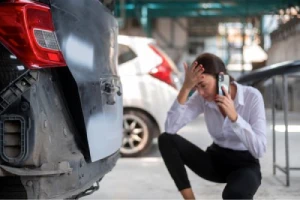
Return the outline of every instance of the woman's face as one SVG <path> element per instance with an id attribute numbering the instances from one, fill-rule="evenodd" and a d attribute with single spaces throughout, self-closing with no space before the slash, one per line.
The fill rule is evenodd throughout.
<path id="1" fill-rule="evenodd" d="M 210 102 L 215 100 L 216 90 L 216 78 L 211 75 L 207 74 L 203 74 L 204 78 L 195 86 L 196 91 L 197 89 L 198 94 L 202 96 L 206 101 L 210 101 Z"/>

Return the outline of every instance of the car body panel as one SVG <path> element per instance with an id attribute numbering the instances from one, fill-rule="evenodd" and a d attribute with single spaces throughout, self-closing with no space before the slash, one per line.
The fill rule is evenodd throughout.
<path id="1" fill-rule="evenodd" d="M 147 38 L 137 37 L 133 37 L 120 35 L 119 37 L 118 35 L 118 43 L 121 44 L 129 46 L 138 56 L 138 59 L 132 60 L 122 64 L 119 64 L 119 71 L 120 75 L 127 75 L 132 74 L 130 69 L 128 66 L 132 65 L 133 66 L 137 66 L 138 72 L 137 70 L 135 75 L 142 74 L 148 74 L 150 70 L 154 68 L 162 62 L 162 59 L 149 48 L 148 45 L 154 43 L 155 41 L 151 39 Z"/>
<path id="2" fill-rule="evenodd" d="M 118 151 L 121 143 L 122 135 L 122 88 L 116 67 L 116 48 L 117 26 L 114 18 L 110 11 L 97 0 L 77 0 L 51 1 L 53 14 L 58 32 L 58 38 L 64 54 L 67 59 L 69 67 L 48 66 L 31 69 L 12 49 L 5 45 L 5 41 L 14 42 L 14 40 L 0 38 L 0 75 L 1 79 L 0 84 L 1 101 L 0 130 L 0 145 L 1 149 L 0 154 L 0 196 L 2 200 L 10 198 L 17 199 L 63 199 L 68 198 L 77 199 L 90 193 L 100 188 L 94 186 L 114 167 L 120 155 Z M 47 25 L 52 22 L 49 10 L 48 0 L 38 1 L 19 0 L 15 1 L 8 1 L 11 7 L 18 7 L 21 2 L 24 7 L 30 4 L 36 13 L 41 6 L 48 10 L 38 22 L 44 22 L 47 17 Z M 1 26 L 7 36 L 16 35 L 17 42 L 19 35 L 10 26 Z M 19 21 L 12 19 L 19 26 L 31 34 L 30 29 Z M 81 30 L 81 26 L 90 26 L 94 24 L 94 35 L 85 27 L 87 31 Z M 15 13 L 20 18 L 25 19 L 26 9 L 22 9 L 22 15 Z M 49 42 L 52 38 L 45 37 L 44 40 Z M 49 26 L 45 26 L 44 31 L 48 31 Z M 34 35 L 29 41 L 38 38 Z M 29 54 L 33 52 L 32 48 L 28 50 Z M 90 16 L 83 17 L 82 13 Z M 0 7 L 7 3 L 0 3 Z M 64 9 L 65 6 L 73 10 Z M 70 40 L 64 40 L 66 36 Z M 69 28 L 70 32 L 64 29 Z M 33 61 L 29 56 L 28 60 Z M 50 31 L 54 31 L 53 26 Z M 82 12 L 79 16 L 75 15 Z M 80 54 L 75 53 L 79 50 Z"/>
<path id="3" fill-rule="evenodd" d="M 104 158 L 114 153 L 120 148 L 122 139 L 122 117 L 123 113 L 122 100 L 122 86 L 116 69 L 117 64 L 116 60 L 117 52 L 117 39 L 118 29 L 117 22 L 113 15 L 97 0 L 63 0 L 51 0 L 51 8 L 53 20 L 59 44 L 67 64 L 76 82 L 80 99 L 83 117 L 84 119 L 91 160 L 94 161 Z"/>
<path id="4" fill-rule="evenodd" d="M 145 111 L 151 115 L 155 120 L 159 127 L 160 132 L 165 131 L 164 126 L 168 111 L 176 98 L 179 92 L 167 84 L 160 82 L 162 81 L 157 80 L 149 75 L 143 75 L 145 76 L 131 77 L 125 77 L 121 76 L 121 80 L 123 85 L 123 94 L 124 92 L 123 105 L 124 107 L 137 108 Z"/>
<path id="5" fill-rule="evenodd" d="M 149 74 L 150 71 L 160 64 L 162 60 L 148 45 L 151 44 L 155 44 L 155 40 L 141 37 L 119 36 L 118 39 L 118 43 L 129 47 L 136 53 L 137 57 L 124 63 L 119 64 L 119 71 L 123 87 L 123 104 L 125 108 L 137 108 L 146 112 L 152 116 L 157 124 L 160 132 L 164 132 L 164 126 L 167 114 L 168 111 L 176 98 L 178 94 L 178 90 L 171 86 L 155 78 Z"/>

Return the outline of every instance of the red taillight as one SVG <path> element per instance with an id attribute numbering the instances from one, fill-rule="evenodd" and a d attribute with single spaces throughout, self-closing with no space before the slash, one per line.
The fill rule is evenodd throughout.
<path id="1" fill-rule="evenodd" d="M 156 78 L 170 85 L 175 88 L 177 88 L 176 87 L 172 78 L 172 75 L 173 71 L 171 67 L 169 62 L 165 56 L 155 45 L 149 44 L 149 46 L 157 55 L 161 57 L 162 61 L 160 65 L 159 65 L 155 68 L 154 68 L 150 71 L 150 75 L 151 75 Z"/>
<path id="2" fill-rule="evenodd" d="M 54 67 L 66 66 L 66 63 L 60 50 L 59 47 L 54 30 L 50 8 L 41 4 L 23 0 L 19 0 L 12 3 L 2 3 L 0 9 L 0 41 L 14 54 L 23 62 L 26 67 L 33 69 L 39 68 Z"/>
<path id="3" fill-rule="evenodd" d="M 150 75 L 151 75 L 156 78 L 170 85 L 175 88 L 176 88 L 171 77 L 172 71 L 168 68 L 162 65 L 160 65 L 155 68 L 154 68 L 150 71 Z"/>

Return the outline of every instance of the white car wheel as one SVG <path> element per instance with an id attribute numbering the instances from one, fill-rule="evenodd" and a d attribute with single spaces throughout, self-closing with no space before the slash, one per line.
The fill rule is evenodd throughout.
<path id="1" fill-rule="evenodd" d="M 134 157 L 139 156 L 146 153 L 149 149 L 152 143 L 153 137 L 153 133 L 154 131 L 150 128 L 154 125 L 151 122 L 144 113 L 137 111 L 124 111 L 123 120 L 123 134 L 124 134 L 122 147 L 121 148 L 121 154 L 125 157 Z"/>

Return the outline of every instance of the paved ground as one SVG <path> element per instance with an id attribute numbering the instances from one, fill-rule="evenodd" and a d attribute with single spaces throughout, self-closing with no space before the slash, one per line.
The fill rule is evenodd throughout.
<path id="1" fill-rule="evenodd" d="M 123 158 L 118 161 L 117 165 L 102 181 L 100 185 L 100 190 L 85 199 L 180 199 L 181 197 L 177 191 L 174 184 L 169 175 L 160 156 L 157 146 L 157 142 L 154 142 L 153 148 L 149 155 L 143 158 Z M 272 141 L 270 120 L 269 120 L 268 145 L 268 150 L 265 156 L 261 160 L 263 179 L 262 184 L 255 197 L 257 199 L 300 199 L 300 171 L 291 171 L 291 187 L 285 187 L 285 175 L 281 172 L 277 170 L 277 175 L 273 177 L 272 170 Z M 202 179 L 192 172 L 188 170 L 190 180 L 194 190 L 198 199 L 221 199 L 221 194 L 225 185 L 209 182 Z M 181 130 L 180 134 L 204 149 L 212 143 L 202 117 L 199 118 L 186 127 Z M 290 162 L 292 167 L 300 167 L 300 161 L 299 157 L 300 147 L 300 129 L 297 133 L 290 133 Z M 278 131 L 276 140 L 277 142 L 277 157 L 278 163 L 284 166 L 285 159 L 284 155 L 284 134 Z M 289 125 L 299 125 L 300 114 L 294 113 L 289 116 Z M 279 112 L 277 120 L 277 124 L 283 124 L 282 116 Z M 268 111 L 268 119 L 270 119 L 270 114 Z"/>

